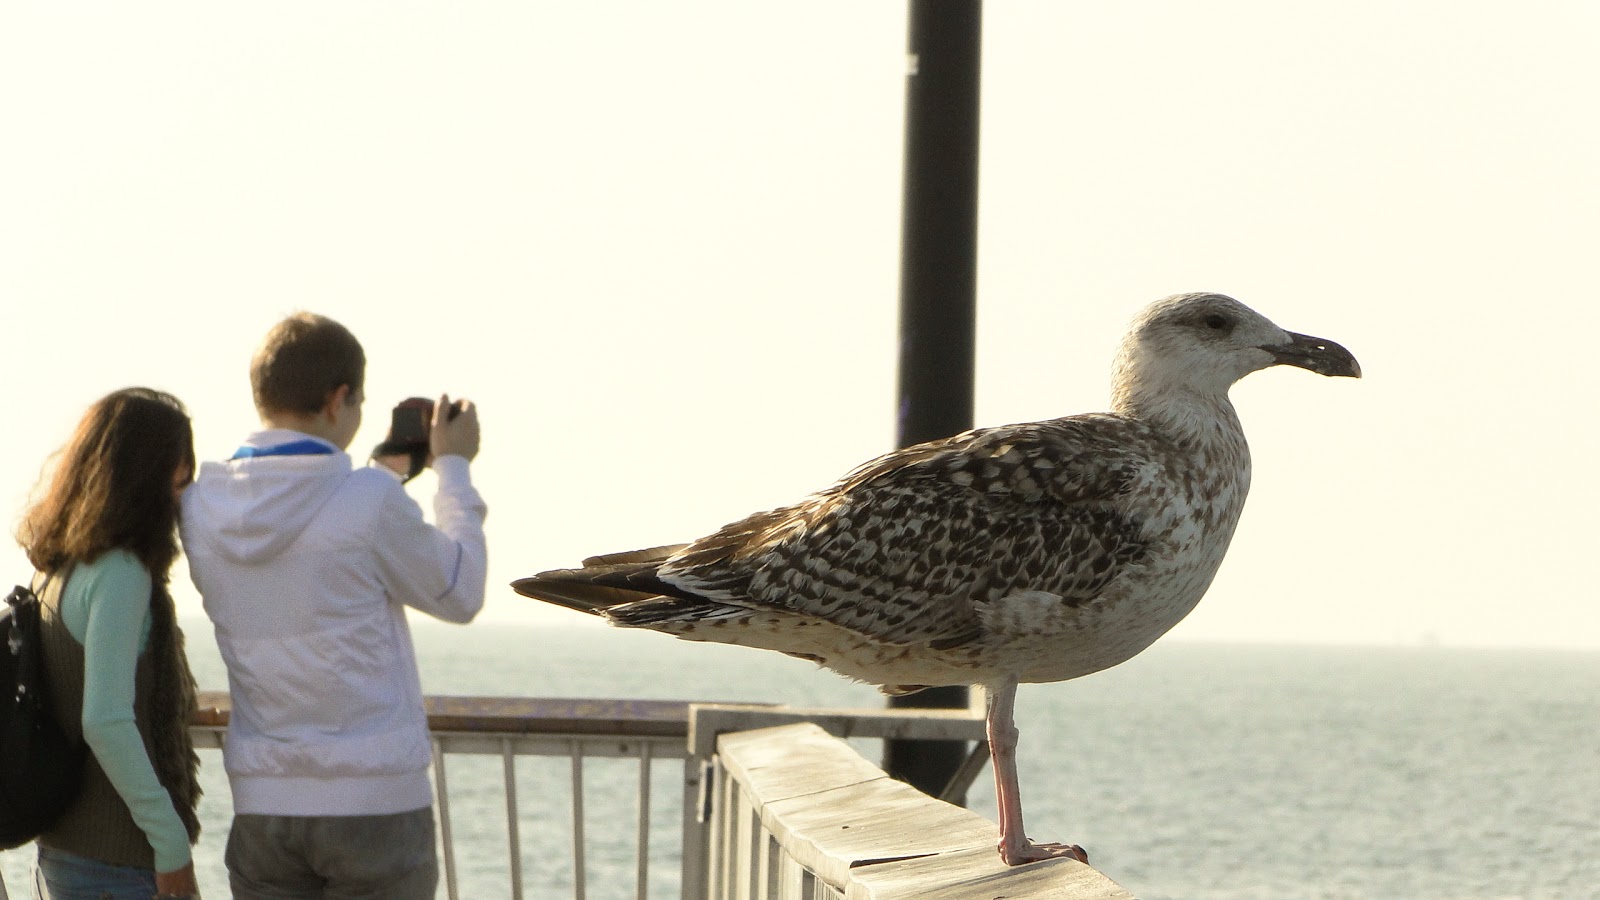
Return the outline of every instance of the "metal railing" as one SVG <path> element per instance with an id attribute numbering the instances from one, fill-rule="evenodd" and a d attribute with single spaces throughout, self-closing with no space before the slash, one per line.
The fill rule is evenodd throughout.
<path id="1" fill-rule="evenodd" d="M 684 759 L 688 704 L 662 701 L 579 700 L 430 697 L 428 707 L 435 748 L 434 774 L 447 892 L 452 899 L 460 897 L 447 760 L 454 755 L 499 755 L 505 802 L 511 896 L 519 900 L 524 892 L 516 762 L 518 756 L 564 757 L 569 761 L 571 809 L 571 868 L 575 897 L 581 900 L 588 895 L 588 835 L 586 825 L 585 760 L 610 757 L 636 760 L 635 896 L 641 900 L 649 896 L 650 878 L 652 771 L 656 760 Z"/>
<path id="2" fill-rule="evenodd" d="M 838 738 L 961 740 L 978 745 L 944 795 L 962 799 L 986 758 L 981 715 L 972 710 L 807 709 L 747 704 L 691 704 L 683 702 L 429 696 L 426 701 L 434 745 L 434 776 L 445 893 L 451 898 L 486 896 L 481 874 L 464 886 L 460 848 L 469 848 L 468 863 L 481 871 L 493 840 L 483 825 L 491 817 L 505 821 L 504 866 L 490 862 L 509 879 L 509 890 L 496 889 L 493 896 L 527 896 L 522 771 L 534 756 L 565 769 L 570 793 L 570 843 L 563 849 L 546 843 L 536 856 L 546 883 L 531 894 L 550 897 L 551 856 L 566 855 L 573 898 L 587 900 L 591 887 L 591 838 L 587 824 L 588 761 L 625 760 L 637 764 L 631 791 L 636 817 L 631 839 L 634 898 L 679 894 L 684 900 L 909 896 L 876 892 L 870 887 L 906 855 L 921 858 L 958 850 L 937 872 L 950 878 L 949 861 L 955 859 L 957 874 L 1017 879 L 1015 898 L 1043 874 L 1039 866 L 997 873 L 994 823 L 894 782 Z M 856 824 L 854 836 L 876 840 L 818 854 L 833 838 L 798 829 L 778 812 L 802 794 Z M 676 846 L 651 835 L 655 789 L 671 779 L 655 767 L 676 765 L 681 766 L 682 809 Z M 206 691 L 193 731 L 197 747 L 221 748 L 226 736 L 227 694 Z M 497 798 L 487 798 L 485 767 L 469 780 L 473 796 L 456 796 L 452 768 L 470 767 L 475 756 L 481 764 L 499 757 Z M 605 821 L 618 822 L 629 787 L 602 779 Z M 602 893 L 621 898 L 619 865 L 609 866 Z M 1051 863 L 1049 884 L 1060 889 L 1068 869 Z M 866 807 L 847 788 L 871 784 Z M 872 833 L 891 811 L 899 829 Z M 1089 874 L 1116 888 L 1087 866 L 1075 863 L 1074 879 Z M 1104 892 L 1047 896 L 1109 898 L 1127 895 Z M 535 815 L 538 829 L 553 828 L 555 816 Z M 677 864 L 678 873 L 653 871 L 652 858 L 658 865 Z M 878 801 L 893 794 L 893 811 Z"/>
<path id="3" fill-rule="evenodd" d="M 528 698 L 426 697 L 434 750 L 434 779 L 444 888 L 451 900 L 463 897 L 457 848 L 457 805 L 452 796 L 449 760 L 466 757 L 499 756 L 506 836 L 505 858 L 510 897 L 520 900 L 526 893 L 517 759 L 528 757 L 555 757 L 569 760 L 571 811 L 569 856 L 574 898 L 585 900 L 589 891 L 588 836 L 586 825 L 585 760 L 619 758 L 637 760 L 634 896 L 643 900 L 649 896 L 653 769 L 657 762 L 686 759 L 690 704 L 680 702 Z M 229 704 L 225 692 L 202 692 L 201 711 L 192 730 L 197 748 L 220 748 L 224 744 Z M 483 810 L 471 803 L 474 821 L 482 817 Z M 484 849 L 473 844 L 478 856 Z"/>

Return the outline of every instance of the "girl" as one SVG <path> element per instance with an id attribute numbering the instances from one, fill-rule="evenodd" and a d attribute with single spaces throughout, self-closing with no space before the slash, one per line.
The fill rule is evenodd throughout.
<path id="1" fill-rule="evenodd" d="M 180 401 L 166 393 L 131 387 L 106 396 L 89 409 L 60 457 L 41 497 L 25 512 L 16 537 L 38 572 L 33 586 L 41 601 L 47 674 L 57 718 L 70 734 L 79 729 L 90 751 L 79 796 L 59 822 L 39 838 L 34 896 L 40 900 L 185 898 L 199 896 L 189 849 L 198 836 L 196 758 L 187 732 L 196 697 L 167 585 L 170 569 L 179 552 L 177 533 L 178 496 L 192 478 L 194 459 L 190 421 Z"/>

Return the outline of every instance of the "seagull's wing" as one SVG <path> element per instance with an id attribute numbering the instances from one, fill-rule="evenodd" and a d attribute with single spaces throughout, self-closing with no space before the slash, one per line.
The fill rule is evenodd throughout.
<path id="1" fill-rule="evenodd" d="M 1020 592 L 1045 592 L 1071 608 L 1090 602 L 1124 567 L 1142 557 L 1146 543 L 1127 495 L 1155 475 L 1150 433 L 1142 426 L 1114 416 L 1078 416 L 1046 422 L 985 429 L 887 454 L 860 467 L 831 488 L 795 506 L 750 516 L 688 546 L 651 573 L 673 594 L 687 594 L 733 606 L 821 619 L 885 643 L 957 646 L 980 634 L 980 606 Z"/>

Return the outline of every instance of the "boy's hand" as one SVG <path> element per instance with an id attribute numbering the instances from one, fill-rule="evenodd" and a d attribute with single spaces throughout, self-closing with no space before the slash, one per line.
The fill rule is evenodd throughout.
<path id="1" fill-rule="evenodd" d="M 479 448 L 479 424 L 476 406 L 469 400 L 460 400 L 461 411 L 450 418 L 451 402 L 448 395 L 442 395 L 434 406 L 431 426 L 430 447 L 432 458 L 447 455 L 459 455 L 470 461 L 477 455 Z"/>

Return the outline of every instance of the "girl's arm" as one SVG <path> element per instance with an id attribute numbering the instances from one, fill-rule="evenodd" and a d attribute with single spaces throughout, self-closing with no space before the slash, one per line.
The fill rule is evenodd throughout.
<path id="1" fill-rule="evenodd" d="M 149 628 L 152 580 L 147 570 L 129 553 L 114 550 L 75 572 L 72 579 L 90 578 L 82 595 L 88 613 L 81 638 L 85 652 L 85 681 L 82 726 L 85 741 L 153 848 L 156 872 L 170 872 L 190 864 L 189 836 L 167 790 L 160 783 L 134 720 L 135 669 Z"/>

